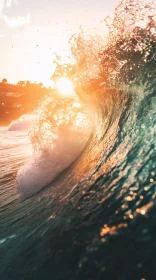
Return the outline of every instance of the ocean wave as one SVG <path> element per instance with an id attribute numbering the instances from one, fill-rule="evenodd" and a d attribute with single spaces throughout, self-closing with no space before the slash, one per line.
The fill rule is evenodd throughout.
<path id="1" fill-rule="evenodd" d="M 66 168 L 70 166 L 83 150 L 91 134 L 93 123 L 91 123 L 92 117 L 87 112 L 84 112 L 82 105 L 78 102 L 78 98 L 73 96 L 67 98 L 55 95 L 57 97 L 49 98 L 42 102 L 42 105 L 36 113 L 36 120 L 31 132 L 31 138 L 34 149 L 34 155 L 33 159 L 19 170 L 17 175 L 16 182 L 21 199 L 25 199 L 39 191 L 46 186 L 61 172 Z"/>
<path id="2" fill-rule="evenodd" d="M 154 6 L 147 1 L 127 1 L 121 2 L 116 9 L 113 21 L 109 27 L 110 31 L 110 36 L 104 46 L 100 37 L 87 37 L 83 32 L 75 35 L 70 40 L 72 56 L 72 62 L 64 66 L 56 60 L 57 65 L 53 78 L 67 77 L 74 81 L 74 90 L 79 97 L 80 102 L 94 108 L 92 133 L 87 136 L 88 141 L 81 153 L 75 156 L 74 161 L 58 177 L 39 192 L 22 203 L 15 197 L 12 203 L 6 203 L 2 209 L 3 230 L 0 229 L 0 236 L 3 258 L 0 262 L 2 279 L 20 278 L 31 279 L 105 279 L 154 279 L 156 274 L 155 265 L 156 252 L 155 247 L 155 237 L 156 229 L 155 225 L 156 213 L 155 195 L 156 173 L 156 115 L 155 111 L 156 99 L 156 63 L 155 58 L 156 46 Z M 36 124 L 31 136 L 35 152 L 46 149 L 47 145 L 52 147 L 58 141 L 64 141 L 59 135 L 63 129 L 72 128 L 72 136 L 74 131 L 78 112 L 71 107 L 73 100 L 53 97 L 49 97 L 41 105 L 38 110 Z M 26 169 L 26 176 L 23 181 L 33 184 Z M 53 170 L 51 162 L 45 167 L 50 169 L 50 174 Z M 78 145 L 79 140 L 75 142 L 71 136 L 71 143 Z M 79 128 L 75 132 L 79 134 Z M 72 154 L 75 148 L 70 150 Z M 9 238 L 10 234 L 15 238 Z"/>
<path id="3" fill-rule="evenodd" d="M 12 122 L 11 123 L 8 128 L 8 131 L 29 131 L 31 128 L 33 120 L 33 115 L 23 114 L 25 115 L 22 115 L 19 119 L 15 120 Z"/>

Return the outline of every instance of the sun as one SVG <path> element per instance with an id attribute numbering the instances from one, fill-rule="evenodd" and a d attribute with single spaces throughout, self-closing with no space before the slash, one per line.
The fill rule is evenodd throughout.
<path id="1" fill-rule="evenodd" d="M 62 94 L 68 95 L 73 94 L 74 94 L 72 82 L 67 78 L 61 78 L 57 80 L 56 85 L 57 90 Z"/>

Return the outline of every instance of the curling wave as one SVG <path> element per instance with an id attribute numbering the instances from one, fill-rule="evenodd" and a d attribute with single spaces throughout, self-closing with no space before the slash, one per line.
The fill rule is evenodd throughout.
<path id="1" fill-rule="evenodd" d="M 3 202 L 0 214 L 3 225 L 3 231 L 0 226 L 0 249 L 3 257 L 0 261 L 0 274 L 3 279 L 47 279 L 127 279 L 154 279 L 156 274 L 155 263 L 156 252 L 155 247 L 155 237 L 156 229 L 155 225 L 156 213 L 155 195 L 156 173 L 156 115 L 155 111 L 156 97 L 156 37 L 155 6 L 146 1 L 121 1 L 116 9 L 114 19 L 110 27 L 110 36 L 104 47 L 101 39 L 88 38 L 82 33 L 73 37 L 70 42 L 73 59 L 72 63 L 63 67 L 57 60 L 57 67 L 52 79 L 62 76 L 75 80 L 74 89 L 82 103 L 88 104 L 95 110 L 92 133 L 86 146 L 73 163 L 49 184 L 33 196 L 21 203 L 15 194 L 11 201 L 9 195 Z M 70 110 L 72 119 L 56 118 L 55 114 L 51 114 L 52 108 L 61 113 L 65 110 L 61 99 L 52 102 L 51 98 L 42 105 L 37 125 L 32 134 L 32 142 L 36 150 L 44 144 L 44 148 L 53 138 L 50 132 L 49 137 L 44 139 L 45 126 L 51 132 L 56 134 L 60 131 L 60 124 L 75 127 L 77 111 Z M 56 119 L 59 124 L 55 126 Z"/>

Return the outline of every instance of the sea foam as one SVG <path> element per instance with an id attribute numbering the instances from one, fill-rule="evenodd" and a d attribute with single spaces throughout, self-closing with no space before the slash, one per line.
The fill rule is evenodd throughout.
<path id="1" fill-rule="evenodd" d="M 62 171 L 72 164 L 79 155 L 84 148 L 91 134 L 91 126 L 87 129 L 82 127 L 75 131 L 70 129 L 62 130 L 57 137 L 53 146 L 48 146 L 41 150 L 34 156 L 32 160 L 19 169 L 16 180 L 18 191 L 21 198 L 23 200 L 31 196 L 40 190 L 48 184 Z"/>
<path id="2" fill-rule="evenodd" d="M 25 114 L 23 115 L 18 119 L 12 122 L 11 123 L 8 128 L 8 131 L 27 131 L 31 129 L 32 122 L 33 120 L 33 116 L 31 115 Z"/>

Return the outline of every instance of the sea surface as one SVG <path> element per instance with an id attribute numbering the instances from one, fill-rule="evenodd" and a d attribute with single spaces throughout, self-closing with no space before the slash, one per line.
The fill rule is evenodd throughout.
<path id="1" fill-rule="evenodd" d="M 36 117 L 29 132 L 27 124 L 26 130 L 22 130 L 26 124 L 21 124 L 21 120 L 17 120 L 13 131 L 6 127 L 0 128 L 0 280 L 7 280 L 66 280 L 104 280 L 156 280 L 156 274 L 156 113 L 156 30 L 155 5 L 148 1 L 125 1 L 121 2 L 116 8 L 113 22 L 110 28 L 110 36 L 104 44 L 96 38 L 85 39 L 84 32 L 74 36 L 70 42 L 75 64 L 63 67 L 58 63 L 56 75 L 65 75 L 76 81 L 75 90 L 78 97 L 48 96 L 33 113 Z"/>

